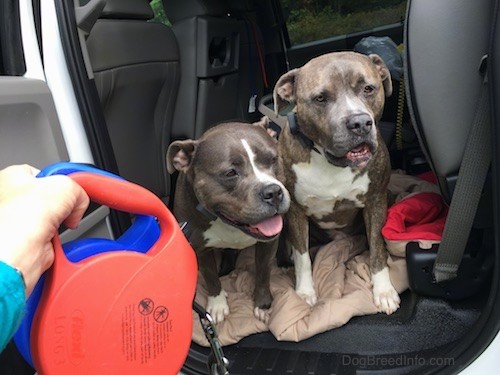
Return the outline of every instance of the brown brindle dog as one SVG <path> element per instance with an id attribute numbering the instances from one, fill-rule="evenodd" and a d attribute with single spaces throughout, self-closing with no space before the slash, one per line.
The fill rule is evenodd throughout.
<path id="1" fill-rule="evenodd" d="M 308 219 L 327 232 L 332 238 L 340 234 L 351 233 L 365 226 L 369 247 L 374 299 L 375 304 L 388 315 L 399 308 L 400 299 L 390 280 L 387 264 L 387 253 L 380 230 L 385 223 L 387 207 L 387 187 L 391 168 L 387 149 L 380 135 L 377 125 L 383 111 L 385 96 L 391 96 L 392 86 L 389 70 L 378 55 L 364 55 L 353 52 L 336 52 L 314 58 L 302 67 L 288 72 L 279 79 L 274 89 L 275 112 L 279 111 L 285 104 L 292 103 L 296 106 L 288 116 L 288 125 L 282 131 L 279 141 L 279 152 L 284 164 L 286 186 L 292 197 L 290 209 L 286 217 L 285 238 L 294 260 L 296 280 L 296 292 L 312 306 L 317 300 L 312 277 L 310 256 L 308 250 L 309 230 Z"/>
<path id="2" fill-rule="evenodd" d="M 221 287 L 213 249 L 243 249 L 255 244 L 255 268 L 254 313 L 257 318 L 264 321 L 268 318 L 268 310 L 272 301 L 269 285 L 271 266 L 274 261 L 278 244 L 278 238 L 283 226 L 282 215 L 289 209 L 290 197 L 282 182 L 283 172 L 278 155 L 277 141 L 268 134 L 263 123 L 252 124 L 235 122 L 228 122 L 216 126 L 208 130 L 197 140 L 174 141 L 169 147 L 167 153 L 168 172 L 172 173 L 177 169 L 180 173 L 177 180 L 174 213 L 179 221 L 187 221 L 192 231 L 190 241 L 197 254 L 200 270 L 205 282 L 208 293 L 207 310 L 216 322 L 221 322 L 229 313 L 229 308 L 226 298 L 226 293 Z"/>

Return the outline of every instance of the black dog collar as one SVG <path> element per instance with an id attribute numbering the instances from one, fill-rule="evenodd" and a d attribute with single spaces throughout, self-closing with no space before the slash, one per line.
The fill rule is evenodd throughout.
<path id="1" fill-rule="evenodd" d="M 201 213 L 207 218 L 211 221 L 215 221 L 218 217 L 214 214 L 206 209 L 200 202 L 196 207 L 197 210 Z"/>
<path id="2" fill-rule="evenodd" d="M 319 150 L 314 146 L 314 142 L 303 133 L 301 132 L 297 119 L 296 113 L 292 111 L 287 114 L 288 121 L 290 129 L 292 135 L 297 136 L 301 144 L 305 147 L 311 149 L 320 154 L 321 154 Z"/>

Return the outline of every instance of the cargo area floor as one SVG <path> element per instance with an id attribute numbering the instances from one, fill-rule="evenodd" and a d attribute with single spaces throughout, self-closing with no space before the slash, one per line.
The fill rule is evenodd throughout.
<path id="1" fill-rule="evenodd" d="M 409 359 L 431 353 L 437 348 L 452 344 L 473 328 L 487 299 L 487 293 L 462 301 L 445 301 L 441 299 L 417 296 L 408 291 L 401 295 L 402 299 L 401 308 L 391 316 L 379 314 L 354 318 L 344 326 L 322 333 L 300 342 L 278 342 L 270 332 L 250 336 L 233 345 L 222 348 L 230 361 L 230 374 L 317 374 L 352 373 L 351 365 L 367 362 L 374 356 L 393 359 L 404 354 Z M 206 373 L 205 365 L 209 352 L 207 348 L 192 344 L 189 358 L 186 364 L 186 374 L 197 374 Z"/>

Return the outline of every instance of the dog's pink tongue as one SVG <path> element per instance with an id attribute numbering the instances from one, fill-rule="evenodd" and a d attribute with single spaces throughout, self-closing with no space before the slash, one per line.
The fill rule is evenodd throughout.
<path id="1" fill-rule="evenodd" d="M 366 144 L 362 144 L 352 149 L 351 152 L 356 153 L 362 152 L 366 150 L 367 149 L 367 145 Z"/>
<path id="2" fill-rule="evenodd" d="M 283 225 L 283 220 L 280 215 L 276 215 L 272 217 L 264 220 L 258 223 L 251 225 L 254 228 L 258 229 L 260 233 L 267 237 L 271 237 L 276 235 L 282 231 Z"/>

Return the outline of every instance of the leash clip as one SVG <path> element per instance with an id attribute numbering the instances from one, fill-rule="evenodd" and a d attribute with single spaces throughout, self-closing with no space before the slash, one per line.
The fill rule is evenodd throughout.
<path id="1" fill-rule="evenodd" d="M 208 364 L 210 375 L 229 375 L 228 367 L 229 363 L 228 359 L 224 355 L 213 320 L 210 314 L 196 302 L 193 302 L 193 308 L 198 314 L 202 328 L 211 348 L 211 352 L 208 358 Z"/>

